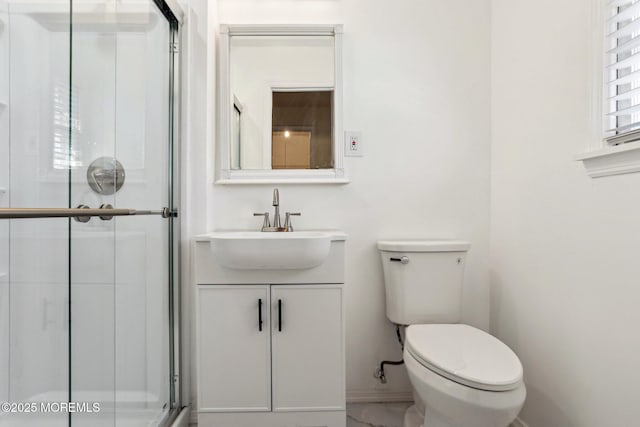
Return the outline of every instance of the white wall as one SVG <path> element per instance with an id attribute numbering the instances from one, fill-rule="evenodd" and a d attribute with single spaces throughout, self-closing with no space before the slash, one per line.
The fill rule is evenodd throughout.
<path id="1" fill-rule="evenodd" d="M 215 46 L 209 39 L 214 36 L 212 32 L 216 24 L 217 11 L 216 0 L 185 0 L 180 2 L 184 15 L 184 23 L 181 36 L 182 105 L 181 112 L 181 129 L 182 133 L 180 163 L 182 181 L 180 186 L 181 246 L 182 317 L 181 322 L 182 372 L 180 373 L 183 397 L 183 404 L 195 403 L 195 344 L 193 338 L 195 331 L 193 320 L 193 290 L 185 284 L 191 283 L 190 275 L 191 267 L 190 245 L 192 236 L 206 232 L 209 228 L 210 219 L 207 182 L 209 181 L 207 167 L 208 150 L 213 151 L 213 146 L 206 141 L 211 141 L 214 130 L 215 103 L 213 97 L 214 91 L 215 69 L 214 64 Z"/>
<path id="2" fill-rule="evenodd" d="M 532 427 L 617 427 L 638 425 L 637 405 L 640 394 L 639 350 L 640 298 L 638 250 L 640 231 L 640 174 L 594 179 L 588 178 L 581 164 L 572 158 L 587 145 L 588 119 L 588 44 L 589 2 L 584 0 L 492 0 L 492 137 L 491 330 L 514 349 L 523 361 L 528 395 L 521 417 Z"/>
<path id="3" fill-rule="evenodd" d="M 468 0 L 453 2 L 447 0 L 390 2 L 381 0 L 313 1 L 219 0 L 218 21 L 222 23 L 344 23 L 344 129 L 362 130 L 366 157 L 346 159 L 352 183 L 342 186 L 280 185 L 281 209 L 302 212 L 302 217 L 295 221 L 297 228 L 338 228 L 348 232 L 346 302 L 347 324 L 347 387 L 351 396 L 370 397 L 382 391 L 388 395 L 410 391 L 404 368 L 388 368 L 388 385 L 382 387 L 373 376 L 374 369 L 382 359 L 399 359 L 400 355 L 393 328 L 385 317 L 382 273 L 375 242 L 381 238 L 454 237 L 468 239 L 473 243 L 467 266 L 465 286 L 465 321 L 484 328 L 488 327 L 488 270 L 490 119 L 490 8 L 488 0 Z M 270 209 L 272 186 L 213 186 L 210 158 L 207 221 L 209 228 L 259 229 L 260 221 L 251 216 L 253 212 Z"/>

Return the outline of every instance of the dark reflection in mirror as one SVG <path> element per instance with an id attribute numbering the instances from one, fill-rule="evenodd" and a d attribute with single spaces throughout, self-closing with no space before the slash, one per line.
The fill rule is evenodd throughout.
<path id="1" fill-rule="evenodd" d="M 333 160 L 333 125 L 332 121 L 333 113 L 333 90 L 310 90 L 308 91 L 273 91 L 272 96 L 272 169 L 330 169 L 334 167 Z"/>

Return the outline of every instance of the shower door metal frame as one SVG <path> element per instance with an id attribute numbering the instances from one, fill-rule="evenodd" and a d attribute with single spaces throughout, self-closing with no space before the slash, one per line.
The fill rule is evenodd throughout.
<path id="1" fill-rule="evenodd" d="M 170 26 L 170 46 L 168 46 L 170 66 L 169 84 L 169 111 L 168 124 L 169 128 L 168 155 L 169 163 L 168 180 L 168 199 L 169 209 L 174 212 L 180 212 L 180 186 L 175 184 L 175 178 L 180 176 L 180 158 L 181 82 L 181 68 L 180 51 L 182 32 L 182 11 L 175 0 L 152 0 L 168 21 Z M 168 417 L 162 422 L 161 426 L 170 426 L 178 416 L 183 407 L 182 366 L 182 348 L 181 329 L 182 325 L 180 273 L 180 228 L 176 215 L 169 218 L 169 257 L 168 261 L 169 271 L 168 297 L 169 305 L 169 360 L 170 408 Z"/>

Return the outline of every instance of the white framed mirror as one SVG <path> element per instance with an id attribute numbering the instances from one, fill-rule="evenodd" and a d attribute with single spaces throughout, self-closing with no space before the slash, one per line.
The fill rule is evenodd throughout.
<path id="1" fill-rule="evenodd" d="M 293 183 L 348 183 L 344 167 L 344 139 L 342 125 L 342 25 L 220 25 L 217 153 L 218 157 L 216 184 Z"/>

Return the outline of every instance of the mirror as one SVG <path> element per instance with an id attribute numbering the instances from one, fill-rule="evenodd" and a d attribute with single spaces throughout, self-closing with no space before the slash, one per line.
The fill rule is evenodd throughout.
<path id="1" fill-rule="evenodd" d="M 218 183 L 267 182 L 346 182 L 343 165 L 343 138 L 341 126 L 341 26 L 238 26 L 222 25 L 220 29 L 220 66 L 219 131 L 218 140 L 220 157 Z"/>

